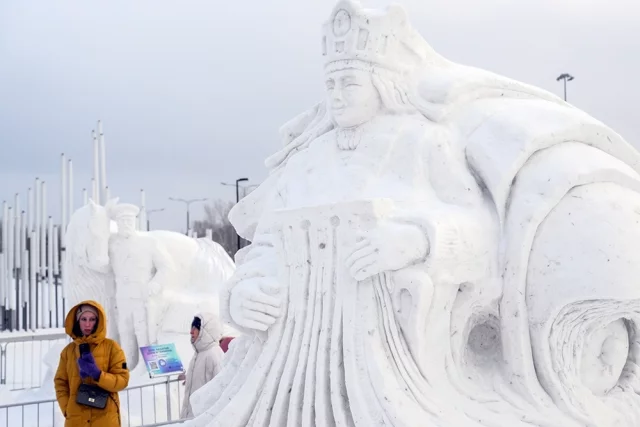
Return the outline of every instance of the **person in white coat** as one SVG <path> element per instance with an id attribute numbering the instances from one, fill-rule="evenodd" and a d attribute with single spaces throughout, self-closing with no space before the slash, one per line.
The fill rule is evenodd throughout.
<path id="1" fill-rule="evenodd" d="M 191 341 L 194 348 L 195 352 L 190 362 L 186 375 L 181 375 L 180 379 L 185 379 L 185 394 L 180 417 L 182 419 L 193 418 L 194 415 L 191 407 L 190 400 L 191 395 L 197 390 L 215 377 L 221 369 L 224 352 L 220 349 L 219 341 L 222 335 L 222 330 L 218 317 L 211 313 L 199 313 L 194 318 L 191 328 Z"/>

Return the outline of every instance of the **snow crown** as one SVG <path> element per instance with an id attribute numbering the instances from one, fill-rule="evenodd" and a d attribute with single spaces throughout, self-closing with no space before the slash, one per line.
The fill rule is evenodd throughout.
<path id="1" fill-rule="evenodd" d="M 326 68 L 340 69 L 350 67 L 349 61 L 361 61 L 393 70 L 401 71 L 414 69 L 423 62 L 430 49 L 422 37 L 411 27 L 404 9 L 398 5 L 393 5 L 383 12 L 376 10 L 365 9 L 358 3 L 352 0 L 341 0 L 335 7 L 329 20 L 323 26 L 322 52 Z"/>

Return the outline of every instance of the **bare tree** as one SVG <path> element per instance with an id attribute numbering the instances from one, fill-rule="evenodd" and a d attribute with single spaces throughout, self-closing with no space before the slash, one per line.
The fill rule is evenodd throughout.
<path id="1" fill-rule="evenodd" d="M 236 250 L 236 234 L 235 230 L 229 221 L 228 216 L 229 212 L 235 203 L 221 200 L 216 200 L 210 204 L 204 206 L 204 220 L 194 221 L 193 225 L 193 229 L 197 234 L 198 237 L 205 237 L 207 228 L 213 230 L 213 240 L 221 245 L 232 258 Z"/>

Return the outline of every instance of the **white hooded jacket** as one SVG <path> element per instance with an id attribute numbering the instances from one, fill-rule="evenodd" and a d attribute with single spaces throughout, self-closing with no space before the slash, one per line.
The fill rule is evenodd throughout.
<path id="1" fill-rule="evenodd" d="M 213 313 L 200 313 L 195 316 L 201 319 L 201 326 L 199 336 L 193 344 L 195 353 L 190 362 L 186 375 L 185 395 L 180 416 L 182 419 L 189 418 L 193 418 L 194 415 L 189 400 L 191 395 L 197 390 L 215 377 L 220 372 L 224 353 L 219 345 L 219 340 L 222 335 L 219 319 Z"/>

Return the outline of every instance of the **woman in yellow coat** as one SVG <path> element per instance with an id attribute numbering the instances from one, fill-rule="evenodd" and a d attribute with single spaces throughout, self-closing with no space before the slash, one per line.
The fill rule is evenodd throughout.
<path id="1" fill-rule="evenodd" d="M 124 353 L 120 346 L 113 340 L 106 338 L 106 316 L 101 305 L 93 301 L 84 301 L 71 309 L 67 315 L 65 322 L 66 333 L 74 340 L 62 350 L 58 368 L 54 380 L 57 400 L 65 419 L 65 427 L 85 426 L 90 427 L 116 427 L 121 425 L 118 392 L 126 388 L 129 380 L 129 374 Z M 82 383 L 96 385 L 110 393 L 104 410 L 76 403 L 78 389 Z M 91 351 L 80 355 L 80 344 L 88 344 Z"/>

